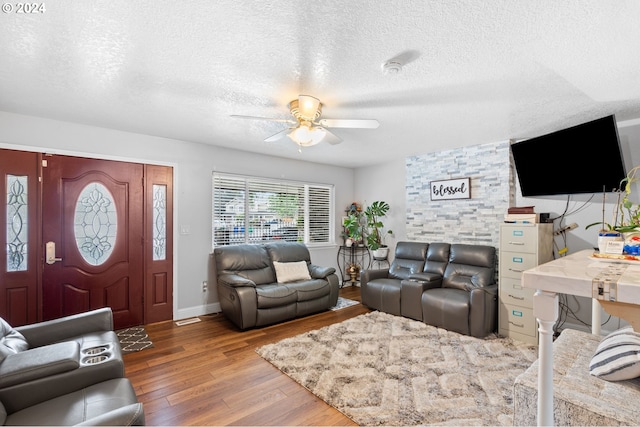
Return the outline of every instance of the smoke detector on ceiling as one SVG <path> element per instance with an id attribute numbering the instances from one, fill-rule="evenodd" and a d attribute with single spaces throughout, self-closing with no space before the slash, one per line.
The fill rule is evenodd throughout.
<path id="1" fill-rule="evenodd" d="M 383 72 L 385 75 L 394 74 L 400 74 L 403 68 L 403 64 L 397 61 L 391 60 L 389 60 L 382 65 Z"/>

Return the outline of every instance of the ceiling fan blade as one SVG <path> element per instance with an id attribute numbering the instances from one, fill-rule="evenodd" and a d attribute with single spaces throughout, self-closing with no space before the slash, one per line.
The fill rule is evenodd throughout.
<path id="1" fill-rule="evenodd" d="M 379 122 L 374 119 L 319 119 L 319 124 L 325 127 L 334 128 L 362 128 L 375 129 L 379 127 Z"/>
<path id="2" fill-rule="evenodd" d="M 325 132 L 325 136 L 322 141 L 322 142 L 326 142 L 332 145 L 334 145 L 338 144 L 342 142 L 342 139 L 336 135 L 332 133 L 326 129 L 322 128 Z"/>
<path id="3" fill-rule="evenodd" d="M 282 138 L 288 134 L 290 132 L 291 128 L 287 128 L 271 136 L 264 139 L 265 142 L 274 142 Z"/>
<path id="4" fill-rule="evenodd" d="M 297 123 L 293 121 L 288 119 L 279 119 L 262 117 L 254 116 L 236 115 L 232 115 L 229 117 L 245 119 L 262 120 L 285 123 L 292 123 L 290 124 Z"/>

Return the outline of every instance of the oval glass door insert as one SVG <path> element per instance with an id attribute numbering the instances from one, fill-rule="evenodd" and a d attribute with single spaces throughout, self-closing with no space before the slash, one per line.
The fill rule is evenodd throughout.
<path id="1" fill-rule="evenodd" d="M 117 230 L 117 216 L 114 198 L 108 189 L 102 184 L 98 182 L 92 182 L 82 190 L 77 200 L 74 218 L 74 229 L 76 244 L 79 251 L 84 260 L 91 265 L 98 266 L 104 263 L 110 256 L 115 245 Z"/>

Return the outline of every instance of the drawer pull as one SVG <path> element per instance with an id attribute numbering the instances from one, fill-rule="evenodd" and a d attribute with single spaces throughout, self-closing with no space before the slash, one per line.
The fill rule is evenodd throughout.
<path id="1" fill-rule="evenodd" d="M 510 324 L 516 327 L 523 328 L 524 328 L 524 325 L 522 324 L 518 324 L 511 321 L 509 321 Z"/>
<path id="2" fill-rule="evenodd" d="M 522 297 L 518 297 L 510 294 L 508 294 L 509 297 L 515 299 L 519 300 L 523 300 L 526 298 Z"/>
<path id="3" fill-rule="evenodd" d="M 520 269 L 516 269 L 510 268 L 509 270 L 513 272 L 520 273 L 521 273 L 525 270 Z"/>
<path id="4" fill-rule="evenodd" d="M 511 245 L 524 246 L 525 244 L 526 243 L 520 242 L 511 242 L 510 240 L 509 244 Z"/>

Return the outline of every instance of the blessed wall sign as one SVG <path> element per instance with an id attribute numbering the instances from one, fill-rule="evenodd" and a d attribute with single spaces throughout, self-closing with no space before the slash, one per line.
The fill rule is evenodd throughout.
<path id="1" fill-rule="evenodd" d="M 467 199 L 470 199 L 470 178 L 458 178 L 460 179 L 455 179 L 436 181 L 430 181 L 430 196 L 431 200 Z"/>

